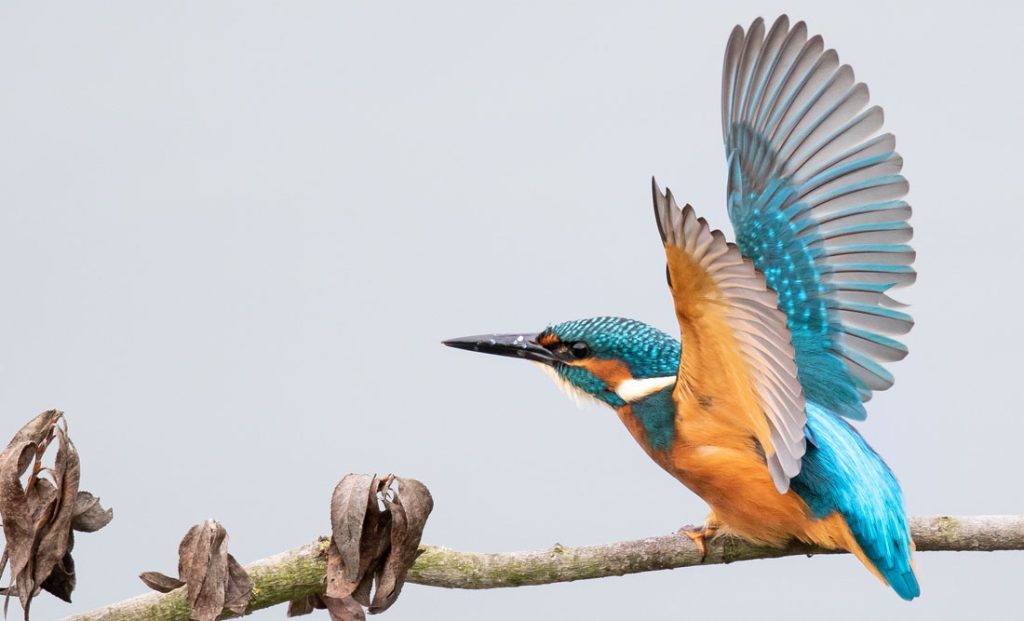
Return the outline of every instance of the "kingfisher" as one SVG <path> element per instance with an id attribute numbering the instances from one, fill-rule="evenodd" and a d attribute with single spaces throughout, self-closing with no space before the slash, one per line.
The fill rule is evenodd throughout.
<path id="1" fill-rule="evenodd" d="M 705 553 L 708 538 L 727 533 L 757 544 L 781 547 L 794 540 L 853 553 L 871 572 L 907 601 L 921 594 L 912 561 L 913 548 L 901 488 L 890 468 L 848 421 L 865 419 L 865 404 L 874 392 L 890 388 L 895 380 L 883 364 L 903 359 L 909 350 L 896 338 L 909 332 L 914 322 L 889 291 L 914 282 L 911 208 L 903 199 L 909 190 L 893 135 L 882 131 L 883 109 L 869 104 L 868 88 L 819 36 L 809 36 L 806 24 L 780 17 L 767 29 L 762 18 L 732 31 L 724 56 L 721 109 L 728 175 L 726 208 L 736 236 L 733 243 L 652 179 L 654 214 L 666 256 L 666 274 L 680 330 L 679 340 L 641 321 L 617 317 L 597 317 L 554 324 L 537 333 L 480 335 L 444 341 L 451 347 L 533 361 L 570 393 L 611 407 L 650 459 L 707 502 L 711 510 L 702 527 L 681 530 Z"/>

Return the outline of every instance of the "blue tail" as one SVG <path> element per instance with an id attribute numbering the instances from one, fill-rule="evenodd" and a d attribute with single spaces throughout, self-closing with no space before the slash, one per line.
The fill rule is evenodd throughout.
<path id="1" fill-rule="evenodd" d="M 837 511 L 844 516 L 854 536 L 866 555 L 901 598 L 910 600 L 920 595 L 920 589 L 911 564 L 912 545 L 899 484 L 884 462 L 852 427 L 837 416 L 811 402 L 807 402 L 808 450 L 804 457 L 801 473 L 790 482 L 793 490 L 802 497 L 817 517 L 823 518 Z"/>

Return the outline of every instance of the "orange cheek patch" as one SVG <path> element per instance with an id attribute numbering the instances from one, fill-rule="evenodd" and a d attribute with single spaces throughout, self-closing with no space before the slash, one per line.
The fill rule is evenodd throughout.
<path id="1" fill-rule="evenodd" d="M 538 342 L 541 345 L 545 347 L 549 347 L 556 344 L 558 342 L 558 338 L 554 334 L 549 333 L 543 335 L 539 337 Z"/>
<path id="2" fill-rule="evenodd" d="M 592 374 L 606 383 L 609 388 L 613 389 L 625 380 L 632 379 L 632 375 L 627 365 L 623 362 L 618 360 L 600 359 L 587 359 L 573 364 L 585 368 Z"/>

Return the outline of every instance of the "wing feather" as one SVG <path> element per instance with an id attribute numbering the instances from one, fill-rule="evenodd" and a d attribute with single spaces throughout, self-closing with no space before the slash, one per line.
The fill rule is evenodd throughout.
<path id="1" fill-rule="evenodd" d="M 787 318 L 805 396 L 853 419 L 865 416 L 861 401 L 892 385 L 893 377 L 882 365 L 905 357 L 908 349 L 892 337 L 908 333 L 914 322 L 889 295 L 890 289 L 914 282 L 911 207 L 901 199 L 909 191 L 892 133 L 881 133 L 885 115 L 880 107 L 870 105 L 869 87 L 856 81 L 852 67 L 840 63 L 838 53 L 825 47 L 821 36 L 810 36 L 803 21 L 792 25 L 783 15 L 765 32 L 764 20 L 758 19 L 746 31 L 737 26 L 730 36 L 724 59 L 722 105 L 723 132 L 729 169 L 728 206 L 740 250 L 761 270 Z"/>
<path id="2" fill-rule="evenodd" d="M 697 402 L 699 395 L 724 397 L 742 404 L 739 410 L 750 418 L 739 423 L 751 431 L 765 451 L 767 465 L 778 490 L 784 493 L 788 488 L 790 479 L 798 474 L 806 447 L 805 431 L 806 417 L 804 400 L 785 314 L 778 309 L 777 295 L 767 285 L 764 277 L 735 245 L 727 243 L 722 232 L 712 231 L 703 219 L 697 217 L 689 205 L 680 210 L 670 191 L 663 194 L 654 183 L 653 190 L 656 217 L 668 260 L 669 279 L 682 334 L 682 357 L 675 396 L 677 400 Z M 747 382 L 729 383 L 724 378 L 744 377 Z"/>

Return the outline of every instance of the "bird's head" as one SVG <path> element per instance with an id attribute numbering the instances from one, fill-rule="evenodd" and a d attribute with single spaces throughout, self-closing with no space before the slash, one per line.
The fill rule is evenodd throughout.
<path id="1" fill-rule="evenodd" d="M 550 326 L 538 333 L 522 334 L 493 334 L 458 338 L 444 341 L 445 345 L 461 349 L 529 360 L 539 364 L 571 397 L 593 399 L 616 408 L 638 401 L 675 383 L 680 356 L 680 343 L 663 332 L 642 322 L 618 317 L 598 317 L 565 322 Z"/>

